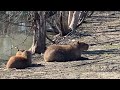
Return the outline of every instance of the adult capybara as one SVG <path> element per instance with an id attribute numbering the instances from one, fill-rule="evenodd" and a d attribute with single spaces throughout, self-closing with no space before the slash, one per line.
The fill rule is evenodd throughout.
<path id="1" fill-rule="evenodd" d="M 89 45 L 83 42 L 79 42 L 79 41 L 73 44 L 67 45 L 50 45 L 46 50 L 44 54 L 44 59 L 46 62 L 59 61 L 66 61 L 77 60 L 81 58 L 81 52 L 87 50 L 88 50 L 89 46 Z"/>
<path id="2" fill-rule="evenodd" d="M 23 51 L 23 52 L 21 51 L 21 52 L 19 51 L 16 53 L 17 54 L 16 56 L 12 56 L 12 57 L 11 56 L 6 65 L 7 68 L 16 68 L 16 69 L 23 69 L 28 67 L 31 66 L 31 58 L 32 58 L 32 54 L 31 54 L 31 51 L 26 51 L 27 50 Z M 19 53 L 18 52 L 19 52 Z M 17 53 L 18 53 L 18 54 Z"/>

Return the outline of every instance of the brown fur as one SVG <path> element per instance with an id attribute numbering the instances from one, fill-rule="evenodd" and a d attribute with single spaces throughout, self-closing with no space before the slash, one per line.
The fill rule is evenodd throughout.
<path id="1" fill-rule="evenodd" d="M 18 53 L 17 51 L 16 56 L 22 55 L 22 53 L 26 50 L 18 50 Z"/>
<path id="2" fill-rule="evenodd" d="M 23 51 L 19 51 L 15 54 L 17 55 L 15 56 L 10 57 L 10 58 L 7 63 L 6 66 L 7 68 L 11 68 L 22 69 L 26 68 L 30 66 L 31 66 L 31 61 L 32 55 L 30 51 L 28 51 L 24 50 L 26 51 L 21 52 Z"/>
<path id="3" fill-rule="evenodd" d="M 89 46 L 89 45 L 83 42 L 77 42 L 77 43 L 69 45 L 52 45 L 48 47 L 44 54 L 44 59 L 46 62 L 57 61 L 64 61 L 73 60 L 77 60 L 81 58 L 81 52 L 85 50 L 88 50 Z"/>

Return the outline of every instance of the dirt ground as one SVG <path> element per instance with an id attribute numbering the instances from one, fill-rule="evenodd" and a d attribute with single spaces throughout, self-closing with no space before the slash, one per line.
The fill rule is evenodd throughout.
<path id="1" fill-rule="evenodd" d="M 63 38 L 59 38 L 59 43 L 62 44 L 70 43 L 73 41 L 78 41 L 76 40 L 83 41 L 89 44 L 90 46 L 89 50 L 85 52 L 83 52 L 82 56 L 85 57 L 89 58 L 89 60 L 70 61 L 66 62 L 44 62 L 43 57 L 43 55 L 37 55 L 37 54 L 33 56 L 33 60 L 34 67 L 30 67 L 25 69 L 11 69 L 7 70 L 5 67 L 5 65 L 6 61 L 1 63 L 0 70 L 0 79 L 119 79 L 120 77 L 120 31 L 120 12 L 116 11 L 104 11 L 100 12 L 95 11 L 95 13 L 90 17 L 92 18 L 87 18 L 86 20 L 80 27 L 76 32 L 69 36 L 67 36 Z"/>

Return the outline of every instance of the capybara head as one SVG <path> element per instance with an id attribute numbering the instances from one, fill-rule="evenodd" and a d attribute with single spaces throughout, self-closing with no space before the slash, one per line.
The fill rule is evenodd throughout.
<path id="1" fill-rule="evenodd" d="M 31 59 L 32 57 L 32 52 L 30 51 L 25 50 L 24 52 L 23 50 L 22 56 L 27 59 Z"/>
<path id="2" fill-rule="evenodd" d="M 79 42 L 78 40 L 78 42 L 73 45 L 76 47 L 76 48 L 81 50 L 82 51 L 88 50 L 89 46 L 89 45 L 83 42 Z"/>
<path id="3" fill-rule="evenodd" d="M 18 53 L 17 51 L 16 56 L 22 55 L 22 54 L 25 50 L 20 49 L 19 51 L 18 49 Z"/>

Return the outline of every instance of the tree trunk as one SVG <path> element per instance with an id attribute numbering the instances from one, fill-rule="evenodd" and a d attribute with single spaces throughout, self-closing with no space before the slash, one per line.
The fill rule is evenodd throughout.
<path id="1" fill-rule="evenodd" d="M 60 27 L 59 34 L 60 36 L 64 36 L 68 34 L 71 30 L 70 28 L 69 30 L 68 23 L 68 19 L 66 15 L 66 12 L 60 11 Z"/>
<path id="2" fill-rule="evenodd" d="M 34 29 L 33 34 L 34 32 L 33 38 L 33 42 L 31 48 L 28 50 L 31 50 L 33 54 L 36 53 L 41 54 L 42 52 L 43 54 L 46 48 L 46 31 L 45 26 L 46 28 L 46 22 L 44 14 L 46 12 L 41 11 L 40 13 L 36 11 L 34 13 Z"/>
<path id="3" fill-rule="evenodd" d="M 53 22 L 53 23 L 48 20 L 47 21 L 54 30 L 59 33 L 59 34 L 55 36 L 54 41 L 57 40 L 58 35 L 59 36 L 63 36 L 72 34 L 79 26 L 80 25 L 81 25 L 84 20 L 85 19 L 87 15 L 87 11 L 68 11 L 70 12 L 65 11 L 61 11 L 57 14 L 59 15 L 59 19 L 56 15 L 55 22 Z"/>
<path id="4" fill-rule="evenodd" d="M 68 18 L 68 26 L 69 26 L 72 20 L 73 14 L 74 11 L 69 11 Z"/>
<path id="5" fill-rule="evenodd" d="M 72 19 L 70 24 L 69 27 L 70 28 L 73 30 L 74 30 L 78 23 L 79 19 L 79 15 L 80 11 L 74 11 Z"/>
<path id="6" fill-rule="evenodd" d="M 82 11 L 79 16 L 79 21 L 76 27 L 74 28 L 76 29 L 80 26 L 87 16 L 88 12 L 89 11 Z"/>

